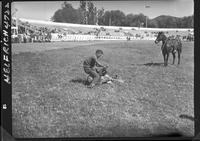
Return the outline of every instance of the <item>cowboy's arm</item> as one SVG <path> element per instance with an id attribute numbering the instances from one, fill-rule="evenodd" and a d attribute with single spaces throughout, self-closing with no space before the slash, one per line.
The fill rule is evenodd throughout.
<path id="1" fill-rule="evenodd" d="M 96 66 L 99 67 L 107 67 L 103 65 L 97 61 L 96 62 Z"/>

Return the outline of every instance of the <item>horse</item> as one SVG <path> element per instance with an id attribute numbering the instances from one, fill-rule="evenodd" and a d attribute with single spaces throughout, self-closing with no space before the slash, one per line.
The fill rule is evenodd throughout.
<path id="1" fill-rule="evenodd" d="M 178 66 L 180 63 L 180 57 L 182 50 L 182 45 L 181 41 L 179 37 L 173 38 L 166 37 L 163 32 L 159 32 L 157 37 L 155 41 L 156 44 L 160 42 L 161 41 L 162 41 L 162 45 L 161 48 L 164 60 L 164 66 L 167 66 L 168 64 L 168 58 L 170 53 L 172 53 L 173 57 L 173 63 L 171 64 L 174 64 L 176 55 L 176 52 L 178 52 Z"/>

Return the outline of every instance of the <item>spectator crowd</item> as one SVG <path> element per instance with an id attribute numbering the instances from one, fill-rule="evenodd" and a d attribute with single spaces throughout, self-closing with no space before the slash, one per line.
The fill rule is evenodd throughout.
<path id="1" fill-rule="evenodd" d="M 135 28 L 129 29 L 123 29 L 123 27 L 119 27 L 118 29 L 108 29 L 103 27 L 95 28 L 75 27 L 71 27 L 65 28 L 57 26 L 57 27 L 48 26 L 34 25 L 27 23 L 29 22 L 24 22 L 18 21 L 18 25 L 14 24 L 12 26 L 12 42 L 15 43 L 22 43 L 47 42 L 51 42 L 52 38 L 52 34 L 58 36 L 58 39 L 61 39 L 67 35 L 90 35 L 95 36 L 96 39 L 104 38 L 109 39 L 113 39 L 113 37 L 116 39 L 125 39 L 129 40 L 138 39 L 145 39 L 149 40 L 150 39 L 152 40 L 156 38 L 158 32 L 157 31 L 143 30 L 136 30 Z M 169 37 L 170 36 L 173 38 L 178 35 L 180 39 L 184 41 L 194 41 L 194 37 L 192 32 L 189 29 L 186 33 L 186 31 L 168 31 L 164 33 Z M 12 22 L 15 23 L 17 22 Z"/>

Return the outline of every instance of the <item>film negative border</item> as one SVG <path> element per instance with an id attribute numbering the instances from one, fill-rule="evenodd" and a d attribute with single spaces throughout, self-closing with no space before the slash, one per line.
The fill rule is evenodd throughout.
<path id="1" fill-rule="evenodd" d="M 195 40 L 194 45 L 194 65 L 195 63 L 194 70 L 194 108 L 195 126 L 195 135 L 194 139 L 200 140 L 200 74 L 199 76 L 200 68 L 200 54 L 199 56 L 200 50 L 200 19 L 199 21 L 200 14 L 200 1 L 198 0 L 194 0 L 194 36 Z"/>
<path id="2" fill-rule="evenodd" d="M 10 0 L 3 0 L 2 3 L 2 25 L 1 32 L 2 36 L 1 41 L 1 99 L 2 97 L 1 104 L 2 108 L 1 109 L 2 117 L 1 115 L 2 127 L 1 131 L 2 129 L 8 135 L 12 136 L 12 80 L 12 71 L 11 73 L 12 68 L 11 59 L 12 61 L 11 55 L 12 57 L 11 46 L 11 5 L 12 1 Z M 195 125 L 195 134 L 194 138 L 184 138 L 180 137 L 170 138 L 166 137 L 140 138 L 82 138 L 82 140 L 93 140 L 93 139 L 97 140 L 101 139 L 128 140 L 200 140 L 200 94 L 200 74 L 199 76 L 200 69 L 199 64 L 200 58 L 199 54 L 200 50 L 200 19 L 199 21 L 200 13 L 200 1 L 198 0 L 194 0 L 194 28 L 195 28 L 194 32 L 195 36 L 194 51 L 194 64 L 195 62 L 194 73 L 195 77 L 194 78 L 194 103 Z M 80 140 L 81 138 L 45 138 L 40 139 L 38 138 L 27 138 L 19 139 L 19 138 L 15 140 L 66 140 L 70 139 L 75 140 Z M 19 0 L 14 0 L 17 1 L 21 1 Z"/>
<path id="3" fill-rule="evenodd" d="M 8 133 L 6 134 L 12 135 L 12 90 L 11 75 L 12 77 L 11 70 L 11 27 L 11 1 L 2 0 L 2 26 L 1 53 L 1 103 L 2 109 L 1 107 L 2 119 L 2 130 L 5 130 L 3 131 Z"/>

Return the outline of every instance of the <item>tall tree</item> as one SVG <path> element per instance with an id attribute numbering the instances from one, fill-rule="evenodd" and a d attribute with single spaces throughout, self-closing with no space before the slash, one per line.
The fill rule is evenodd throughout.
<path id="1" fill-rule="evenodd" d="M 100 8 L 102 9 L 98 9 L 97 12 L 97 20 L 99 21 L 97 21 L 99 25 L 104 25 L 104 21 L 103 17 L 105 13 L 104 8 Z"/>
<path id="2" fill-rule="evenodd" d="M 95 15 L 96 16 L 94 4 L 90 1 L 88 1 L 88 24 L 92 24 L 91 25 L 95 24 L 95 20 L 94 22 L 95 19 Z"/>
<path id="3" fill-rule="evenodd" d="M 128 26 L 132 26 L 139 27 L 143 25 L 144 26 L 146 26 L 146 16 L 140 13 L 141 14 L 132 15 L 134 14 L 128 14 L 126 17 L 125 25 Z M 147 21 L 149 24 L 150 21 L 147 17 Z"/>
<path id="4" fill-rule="evenodd" d="M 86 2 L 85 0 L 81 0 L 80 3 L 80 8 L 79 8 L 83 16 L 82 20 L 81 21 L 82 24 L 86 24 L 87 23 L 86 19 L 87 21 L 87 15 Z"/>
<path id="5" fill-rule="evenodd" d="M 119 26 L 124 26 L 125 24 L 125 18 L 126 18 L 124 13 L 122 11 L 118 10 L 112 10 L 111 13 L 111 18 L 112 22 L 111 20 L 112 25 Z"/>
<path id="6" fill-rule="evenodd" d="M 86 1 L 81 0 L 80 2 L 80 6 L 81 10 L 86 11 Z"/>
<path id="7" fill-rule="evenodd" d="M 102 21 L 104 25 L 120 26 L 124 26 L 125 24 L 125 20 L 126 18 L 124 13 L 119 10 L 114 10 L 110 11 L 106 11 L 103 16 L 102 18 L 104 19 Z"/>
<path id="8" fill-rule="evenodd" d="M 81 19 L 82 19 L 80 11 L 73 8 L 71 4 L 70 4 L 65 1 L 62 5 L 62 8 L 56 11 L 51 19 L 52 21 L 57 22 L 73 23 L 81 23 Z"/>

